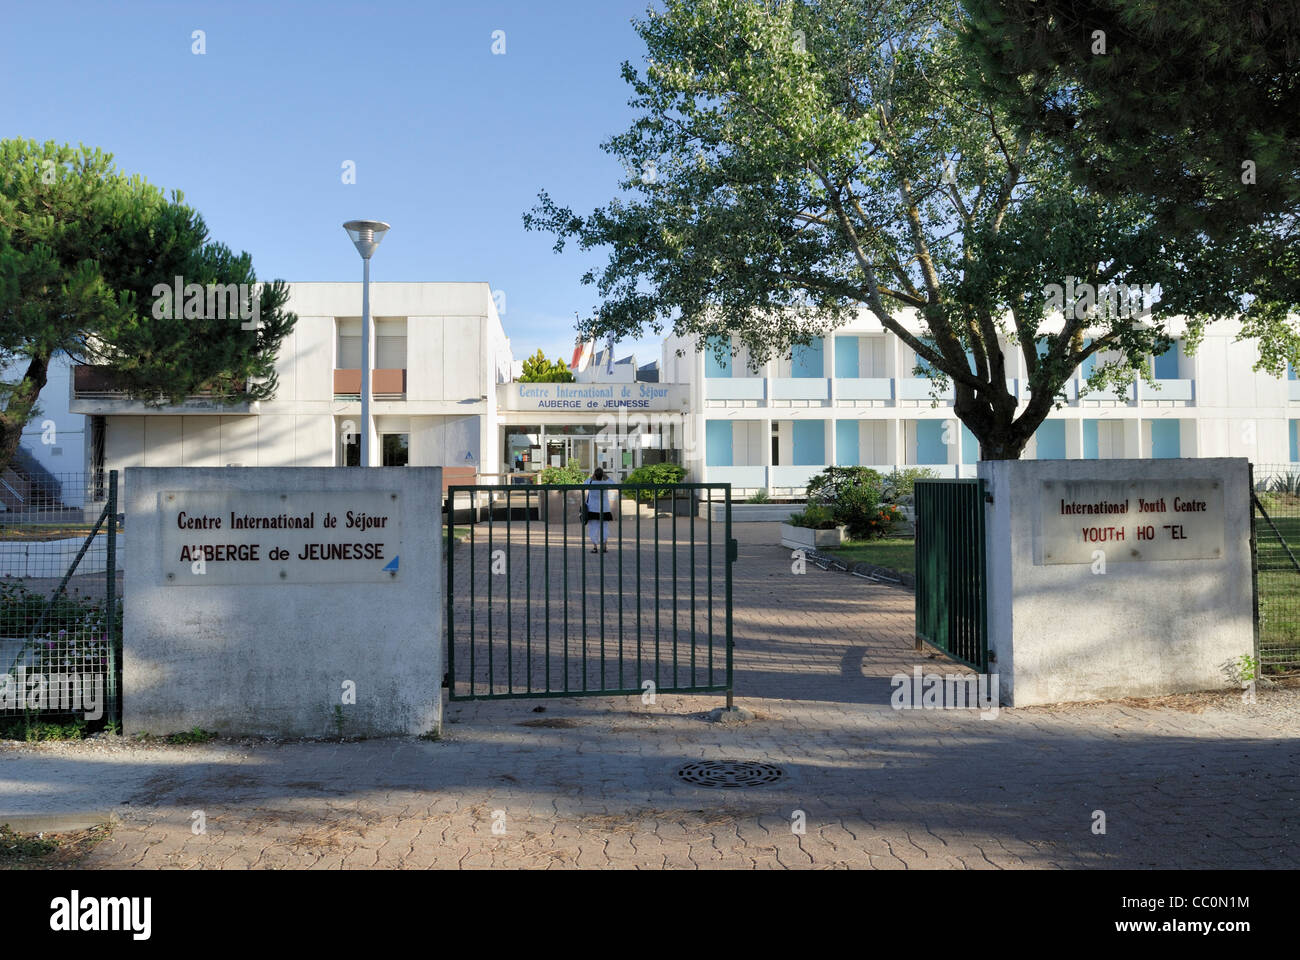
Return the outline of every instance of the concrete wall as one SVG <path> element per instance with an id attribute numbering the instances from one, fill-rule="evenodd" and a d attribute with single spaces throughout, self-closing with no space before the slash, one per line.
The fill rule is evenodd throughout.
<path id="1" fill-rule="evenodd" d="M 293 737 L 338 736 L 334 708 L 342 704 L 344 736 L 420 735 L 438 728 L 441 722 L 442 642 L 443 606 L 439 528 L 441 469 L 408 467 L 341 470 L 331 468 L 203 469 L 179 468 L 133 468 L 125 471 L 125 514 L 132 535 L 126 539 L 123 678 L 124 732 L 162 734 L 199 727 L 224 734 Z M 255 495 L 396 492 L 401 503 L 400 570 L 395 578 L 366 582 L 282 582 L 267 576 L 267 582 L 167 584 L 165 566 L 160 494 L 165 491 L 224 491 Z M 343 706 L 343 681 L 355 682 L 356 703 Z"/>
<path id="2" fill-rule="evenodd" d="M 994 502 L 986 507 L 989 630 L 992 672 L 998 673 L 1004 702 L 1012 706 L 1133 696 L 1150 696 L 1225 687 L 1223 663 L 1253 651 L 1253 609 L 1250 553 L 1248 462 L 1243 459 L 980 462 L 978 469 Z M 1044 563 L 1040 498 L 1043 481 L 1173 481 L 1208 478 L 1222 482 L 1224 529 L 1222 558 L 1108 562 L 1102 574 L 1095 563 Z M 1118 546 L 1099 545 L 1114 554 Z"/>

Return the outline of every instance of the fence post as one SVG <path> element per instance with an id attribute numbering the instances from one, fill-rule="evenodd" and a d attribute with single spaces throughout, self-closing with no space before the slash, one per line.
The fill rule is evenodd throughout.
<path id="1" fill-rule="evenodd" d="M 109 711 L 114 722 L 121 723 L 121 705 L 119 701 L 118 668 L 120 661 L 118 654 L 118 645 L 121 639 L 116 627 L 116 530 L 118 510 L 118 471 L 114 470 L 109 472 L 109 486 L 107 512 L 106 565 L 106 640 L 108 651 L 107 676 Z"/>

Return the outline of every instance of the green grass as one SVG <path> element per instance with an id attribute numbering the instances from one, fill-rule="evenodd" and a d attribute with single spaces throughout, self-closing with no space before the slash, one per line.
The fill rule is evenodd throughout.
<path id="1" fill-rule="evenodd" d="M 16 717 L 0 720 L 0 739 L 20 740 L 30 742 L 79 740 L 85 737 L 88 725 L 84 719 L 73 719 L 65 723 L 40 720 L 34 717 Z"/>
<path id="2" fill-rule="evenodd" d="M 74 524 L 8 523 L 0 524 L 0 541 L 43 541 L 73 538 L 85 538 L 94 527 L 92 523 Z M 100 535 L 106 535 L 106 526 L 100 528 Z M 123 532 L 119 527 L 118 534 Z"/>
<path id="3" fill-rule="evenodd" d="M 1258 580 L 1260 615 L 1260 646 L 1262 663 L 1300 660 L 1300 576 L 1269 524 L 1256 515 L 1256 534 L 1258 546 Z M 1300 503 L 1294 501 L 1266 504 L 1266 508 L 1294 555 L 1300 560 Z"/>
<path id="4" fill-rule="evenodd" d="M 849 563 L 866 563 L 902 573 L 915 574 L 915 547 L 913 538 L 884 538 L 870 541 L 847 541 L 841 546 L 828 551 Z"/>

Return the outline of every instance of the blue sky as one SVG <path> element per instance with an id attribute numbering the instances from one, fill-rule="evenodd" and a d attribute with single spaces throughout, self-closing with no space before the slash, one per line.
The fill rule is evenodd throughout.
<path id="1" fill-rule="evenodd" d="M 259 279 L 359 280 L 362 264 L 340 225 L 349 218 L 377 218 L 394 224 L 372 264 L 373 280 L 485 280 L 505 294 L 504 323 L 518 359 L 539 347 L 569 357 L 574 313 L 589 313 L 596 291 L 579 283 L 581 272 L 602 258 L 571 248 L 556 256 L 550 235 L 524 232 L 520 218 L 544 186 L 557 200 L 583 212 L 613 197 L 622 170 L 598 145 L 630 124 L 629 89 L 618 74 L 623 59 L 641 64 L 644 50 L 629 21 L 644 15 L 648 0 L 588 0 L 584 2 L 318 2 L 101 3 L 7 3 L 0 38 L 0 136 L 92 144 L 114 154 L 119 166 L 169 190 L 176 187 L 202 213 L 214 238 L 252 254 Z M 658 358 L 658 343 L 620 344 L 643 363 Z M 205 31 L 206 54 L 192 53 L 194 30 Z M 493 31 L 505 31 L 505 55 L 493 55 Z M 342 183 L 344 161 L 356 164 L 356 184 Z"/>

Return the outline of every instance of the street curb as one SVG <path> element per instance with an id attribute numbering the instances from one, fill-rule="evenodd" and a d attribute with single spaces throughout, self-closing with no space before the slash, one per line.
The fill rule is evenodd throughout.
<path id="1" fill-rule="evenodd" d="M 8 826 L 13 832 L 27 834 L 71 832 L 90 829 L 106 823 L 114 822 L 116 818 L 113 810 L 106 809 L 99 810 L 73 811 L 59 813 L 13 814 L 0 813 L 0 825 Z"/>

